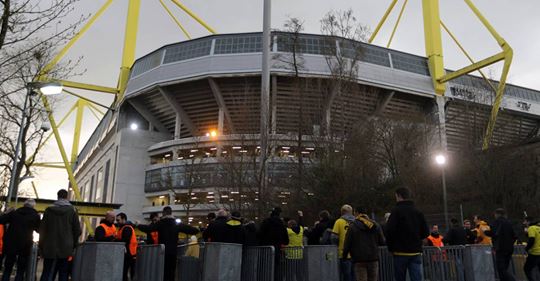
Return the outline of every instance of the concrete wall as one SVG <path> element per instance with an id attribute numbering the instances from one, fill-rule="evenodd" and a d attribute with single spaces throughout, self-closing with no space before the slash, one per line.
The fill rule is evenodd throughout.
<path id="1" fill-rule="evenodd" d="M 119 165 L 116 166 L 116 175 L 114 193 L 113 197 L 115 203 L 124 204 L 119 211 L 126 213 L 129 220 L 133 221 L 137 220 L 142 221 L 143 219 L 142 210 L 144 206 L 149 204 L 145 196 L 144 188 L 145 182 L 145 169 L 149 161 L 148 148 L 155 143 L 164 141 L 170 139 L 170 135 L 150 131 L 123 129 L 117 134 L 118 154 L 118 161 Z"/>

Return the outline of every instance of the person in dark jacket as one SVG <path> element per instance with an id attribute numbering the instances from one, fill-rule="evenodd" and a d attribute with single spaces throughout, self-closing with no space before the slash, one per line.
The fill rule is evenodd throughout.
<path id="1" fill-rule="evenodd" d="M 256 225 L 254 221 L 249 221 L 249 222 L 244 225 L 244 226 L 246 233 L 246 238 L 245 243 L 244 245 L 248 247 L 254 246 L 258 246 L 259 245 L 257 236 L 257 232 Z"/>
<path id="2" fill-rule="evenodd" d="M 515 278 L 508 270 L 512 257 L 514 248 L 514 244 L 517 238 L 511 223 L 506 217 L 506 211 L 501 208 L 495 210 L 494 217 L 495 215 L 495 221 L 491 227 L 490 225 L 491 231 L 486 233 L 486 235 L 491 236 L 496 260 L 496 267 L 501 281 L 515 281 Z"/>
<path id="3" fill-rule="evenodd" d="M 157 231 L 160 244 L 164 244 L 165 248 L 164 281 L 174 281 L 175 279 L 176 262 L 178 238 L 179 233 L 183 233 L 191 235 L 198 234 L 199 230 L 195 228 L 177 221 L 172 215 L 172 211 L 171 207 L 167 206 L 163 208 L 163 210 L 161 219 L 156 224 L 150 225 L 136 225 L 142 232 L 148 232 Z"/>
<path id="4" fill-rule="evenodd" d="M 231 213 L 231 217 L 227 222 L 227 234 L 226 243 L 232 243 L 245 245 L 246 241 L 246 231 L 244 225 L 243 226 L 242 221 L 241 214 L 236 211 Z"/>
<path id="5" fill-rule="evenodd" d="M 4 225 L 9 224 L 9 226 L 5 234 L 5 242 L 3 252 L 5 256 L 5 267 L 2 278 L 2 281 L 9 281 L 14 264 L 17 263 L 17 273 L 14 281 L 20 281 L 24 280 L 28 261 L 30 255 L 33 242 L 33 232 L 39 230 L 40 219 L 39 215 L 34 208 L 35 202 L 33 199 L 25 200 L 24 206 L 14 211 L 0 217 L 0 224 Z"/>
<path id="6" fill-rule="evenodd" d="M 379 261 L 379 246 L 385 245 L 385 240 L 381 226 L 367 216 L 364 208 L 356 208 L 357 214 L 355 221 L 348 228 L 345 240 L 343 252 L 343 256 L 348 256 L 350 253 L 354 266 L 356 281 L 378 281 Z"/>
<path id="7" fill-rule="evenodd" d="M 128 220 L 126 213 L 119 213 L 116 217 L 117 227 L 118 225 L 118 231 L 117 236 L 115 241 L 125 243 L 126 247 L 126 251 L 124 257 L 123 277 L 123 281 L 128 281 L 128 273 L 132 280 L 134 280 L 135 270 L 135 265 L 136 253 L 138 245 L 138 241 L 137 241 L 134 228 Z"/>
<path id="8" fill-rule="evenodd" d="M 405 281 L 408 270 L 411 281 L 418 281 L 422 280 L 422 246 L 423 240 L 427 238 L 429 234 L 429 229 L 424 216 L 420 211 L 416 209 L 411 198 L 410 190 L 404 186 L 396 189 L 395 195 L 397 203 L 395 208 L 392 211 L 386 226 L 387 235 L 386 240 L 389 251 L 393 254 L 394 264 L 394 273 L 396 281 Z"/>
<path id="9" fill-rule="evenodd" d="M 475 232 L 473 232 L 472 228 L 472 224 L 470 220 L 466 219 L 468 220 L 464 220 L 463 225 L 464 229 L 466 233 L 466 244 L 470 244 L 471 245 L 475 244 L 475 243 L 477 239 Z"/>
<path id="10" fill-rule="evenodd" d="M 331 244 L 330 237 L 331 237 L 331 233 L 334 223 L 330 217 L 330 213 L 326 210 L 324 210 L 319 213 L 319 220 L 314 227 L 308 234 L 308 245 L 312 245 Z M 324 235 L 324 240 L 323 238 Z"/>
<path id="11" fill-rule="evenodd" d="M 81 231 L 79 217 L 75 209 L 68 200 L 68 192 L 62 188 L 57 194 L 58 200 L 51 206 L 45 210 L 42 221 L 40 225 L 40 237 L 39 246 L 44 262 L 43 269 L 40 281 L 48 281 L 51 275 L 57 268 L 59 275 L 59 281 L 67 281 L 69 272 L 68 257 L 72 256 L 77 244 Z"/>
<path id="12" fill-rule="evenodd" d="M 147 235 L 145 242 L 148 245 L 154 245 L 159 244 L 159 237 L 157 231 L 153 231 L 155 232 L 148 232 Z M 159 214 L 157 213 L 151 213 L 150 218 L 151 224 L 154 224 L 158 222 L 159 220 Z"/>
<path id="13" fill-rule="evenodd" d="M 444 243 L 447 245 L 451 246 L 464 245 L 468 244 L 467 241 L 467 234 L 465 228 L 459 224 L 458 220 L 452 217 L 451 222 L 451 228 L 446 235 L 444 239 Z"/>
<path id="14" fill-rule="evenodd" d="M 228 219 L 229 221 L 228 213 L 225 209 L 221 209 L 216 212 L 216 218 L 210 223 L 205 231 L 204 230 L 203 237 L 204 241 L 209 242 L 213 242 L 226 243 L 229 239 L 229 228 L 227 225 Z"/>
<path id="15" fill-rule="evenodd" d="M 276 255 L 274 255 L 275 261 L 275 265 L 280 265 L 281 248 L 289 244 L 289 240 L 287 230 L 282 219 L 280 218 L 281 212 L 281 208 L 277 207 L 271 211 L 270 216 L 264 220 L 261 224 L 259 231 L 259 241 L 261 246 L 274 246 Z M 279 280 L 280 275 L 278 266 L 275 266 L 275 280 Z"/>

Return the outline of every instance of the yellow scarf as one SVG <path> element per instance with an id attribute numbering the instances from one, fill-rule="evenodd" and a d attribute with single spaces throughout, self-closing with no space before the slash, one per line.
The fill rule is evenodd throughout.
<path id="1" fill-rule="evenodd" d="M 368 216 L 365 214 L 360 214 L 355 218 L 360 221 L 369 229 L 370 229 L 374 226 L 374 222 L 370 220 Z"/>

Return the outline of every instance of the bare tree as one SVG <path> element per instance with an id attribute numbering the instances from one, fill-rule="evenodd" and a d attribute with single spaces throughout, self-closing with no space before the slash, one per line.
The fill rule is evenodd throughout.
<path id="1" fill-rule="evenodd" d="M 68 24 L 62 22 L 74 11 L 76 0 L 55 0 L 47 2 L 30 0 L 1 0 L 2 13 L 0 21 L 0 155 L 2 180 L 0 180 L 0 192 L 4 193 L 11 176 L 15 177 L 15 192 L 22 177 L 30 175 L 43 139 L 43 132 L 40 127 L 44 113 L 38 99 L 30 97 L 23 128 L 21 125 L 24 101 L 27 95 L 26 84 L 43 74 L 44 67 L 52 58 L 58 47 L 66 43 L 74 34 L 76 28 L 86 18 L 82 17 Z M 73 70 L 79 61 L 68 61 L 47 71 L 47 76 L 51 78 L 63 78 L 74 74 Z M 15 146 L 19 129 L 22 129 L 22 141 L 16 175 L 12 175 L 12 164 L 15 158 Z"/>

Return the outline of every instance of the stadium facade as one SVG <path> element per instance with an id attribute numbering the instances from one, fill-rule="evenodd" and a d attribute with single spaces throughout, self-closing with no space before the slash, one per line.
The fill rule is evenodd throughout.
<path id="1" fill-rule="evenodd" d="M 165 46 L 137 60 L 133 66 L 124 100 L 118 110 L 108 112 L 78 156 L 75 173 L 84 201 L 125 204 L 120 209 L 134 220 L 146 219 L 150 213 L 160 211 L 163 205 L 171 205 L 176 215 L 184 215 L 188 208 L 194 224 L 216 206 L 238 202 L 245 204 L 258 200 L 257 191 L 238 191 L 231 187 L 231 170 L 242 170 L 246 182 L 255 181 L 260 141 L 260 103 L 262 44 L 262 33 L 242 33 L 210 36 Z M 298 53 L 302 58 L 301 78 L 292 78 L 290 68 L 284 66 L 280 57 L 290 55 L 286 42 L 287 33 L 274 33 L 272 47 L 269 141 L 272 145 L 272 154 L 268 161 L 268 183 L 278 189 L 290 177 L 299 158 L 314 159 L 323 142 L 333 141 L 330 136 L 343 136 L 364 116 L 378 115 L 386 118 L 423 120 L 443 117 L 447 150 L 454 151 L 473 144 L 479 146 L 489 117 L 493 95 L 481 79 L 474 76 L 465 76 L 448 83 L 445 98 L 436 98 L 426 58 L 364 43 L 346 44 L 347 40 L 307 34 L 299 35 Z M 508 84 L 492 141 L 494 145 L 518 143 L 537 135 L 540 118 L 540 92 Z M 355 86 L 345 92 L 336 93 L 331 82 L 333 76 L 328 63 L 327 46 L 334 43 L 338 52 L 351 53 L 350 46 L 361 49 Z M 303 82 L 302 96 L 295 90 L 299 80 Z M 279 192 L 279 196 L 286 205 L 287 192 Z"/>

